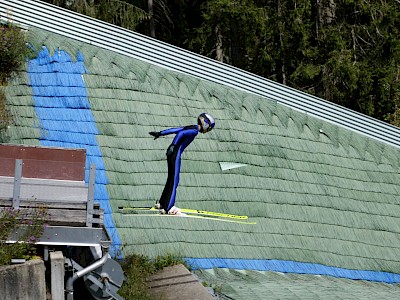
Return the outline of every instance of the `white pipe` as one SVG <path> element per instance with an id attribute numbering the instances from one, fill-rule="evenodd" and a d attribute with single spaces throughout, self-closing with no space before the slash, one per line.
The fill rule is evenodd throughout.
<path id="1" fill-rule="evenodd" d="M 102 258 L 85 268 L 77 272 L 67 280 L 66 284 L 67 300 L 74 300 L 74 295 L 73 297 L 74 291 L 73 284 L 77 279 L 82 277 L 87 274 L 103 265 L 104 265 L 109 257 L 108 252 L 108 248 L 105 248 L 105 252 Z"/>

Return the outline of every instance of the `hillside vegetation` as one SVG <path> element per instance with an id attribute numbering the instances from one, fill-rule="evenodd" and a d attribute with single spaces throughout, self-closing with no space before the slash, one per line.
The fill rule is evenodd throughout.
<path id="1" fill-rule="evenodd" d="M 153 37 L 168 43 L 184 48 L 311 94 L 354 110 L 398 126 L 400 122 L 400 11 L 400 1 L 349 0 L 345 1 L 333 0 L 316 1 L 306 0 L 216 0 L 182 1 L 150 0 L 146 1 L 130 0 L 102 0 L 98 1 L 86 0 L 46 0 L 46 1 Z"/>

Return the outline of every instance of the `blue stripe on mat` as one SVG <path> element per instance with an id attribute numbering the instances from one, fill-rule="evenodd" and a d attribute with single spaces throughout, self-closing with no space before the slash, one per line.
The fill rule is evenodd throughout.
<path id="1" fill-rule="evenodd" d="M 224 268 L 244 270 L 270 271 L 288 273 L 322 275 L 326 275 L 340 278 L 344 278 L 356 280 L 364 280 L 389 283 L 396 283 L 400 282 L 400 275 L 392 273 L 366 270 L 354 270 L 327 266 L 319 264 L 290 261 L 280 260 L 267 260 L 245 259 L 206 258 L 187 258 L 186 261 L 193 269 L 201 269 Z"/>
<path id="2" fill-rule="evenodd" d="M 99 202 L 105 213 L 104 218 L 104 223 L 112 239 L 111 254 L 115 256 L 121 255 L 119 249 L 122 244 L 112 218 L 109 197 L 105 186 L 108 182 L 100 147 L 98 146 L 96 138 L 98 131 L 87 95 L 86 86 L 82 74 L 86 73 L 83 56 L 80 52 L 75 63 L 68 53 L 61 50 L 52 55 L 45 46 L 36 59 L 30 60 L 28 68 L 29 81 L 32 87 L 35 110 L 40 121 L 41 136 L 40 141 L 41 145 L 48 146 L 75 148 L 83 148 L 87 149 L 85 181 L 88 181 L 88 171 L 90 164 L 94 163 L 96 167 L 95 201 Z"/>

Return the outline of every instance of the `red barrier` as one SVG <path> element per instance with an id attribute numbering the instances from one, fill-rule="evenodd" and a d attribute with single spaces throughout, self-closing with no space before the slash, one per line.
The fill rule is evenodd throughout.
<path id="1" fill-rule="evenodd" d="M 34 178 L 53 179 L 66 180 L 83 181 L 85 174 L 86 149 L 76 149 L 56 148 L 33 146 L 20 145 L 0 144 L 0 176 L 14 176 L 15 164 L 15 159 L 22 159 L 23 161 L 22 176 L 28 178 Z"/>

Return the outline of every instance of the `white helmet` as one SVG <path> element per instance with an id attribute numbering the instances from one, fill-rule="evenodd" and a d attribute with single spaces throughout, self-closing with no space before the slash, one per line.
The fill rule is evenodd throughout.
<path id="1" fill-rule="evenodd" d="M 214 118 L 210 115 L 206 113 L 203 113 L 198 116 L 198 125 L 202 126 L 200 132 L 205 133 L 210 131 L 214 128 L 215 124 Z"/>

